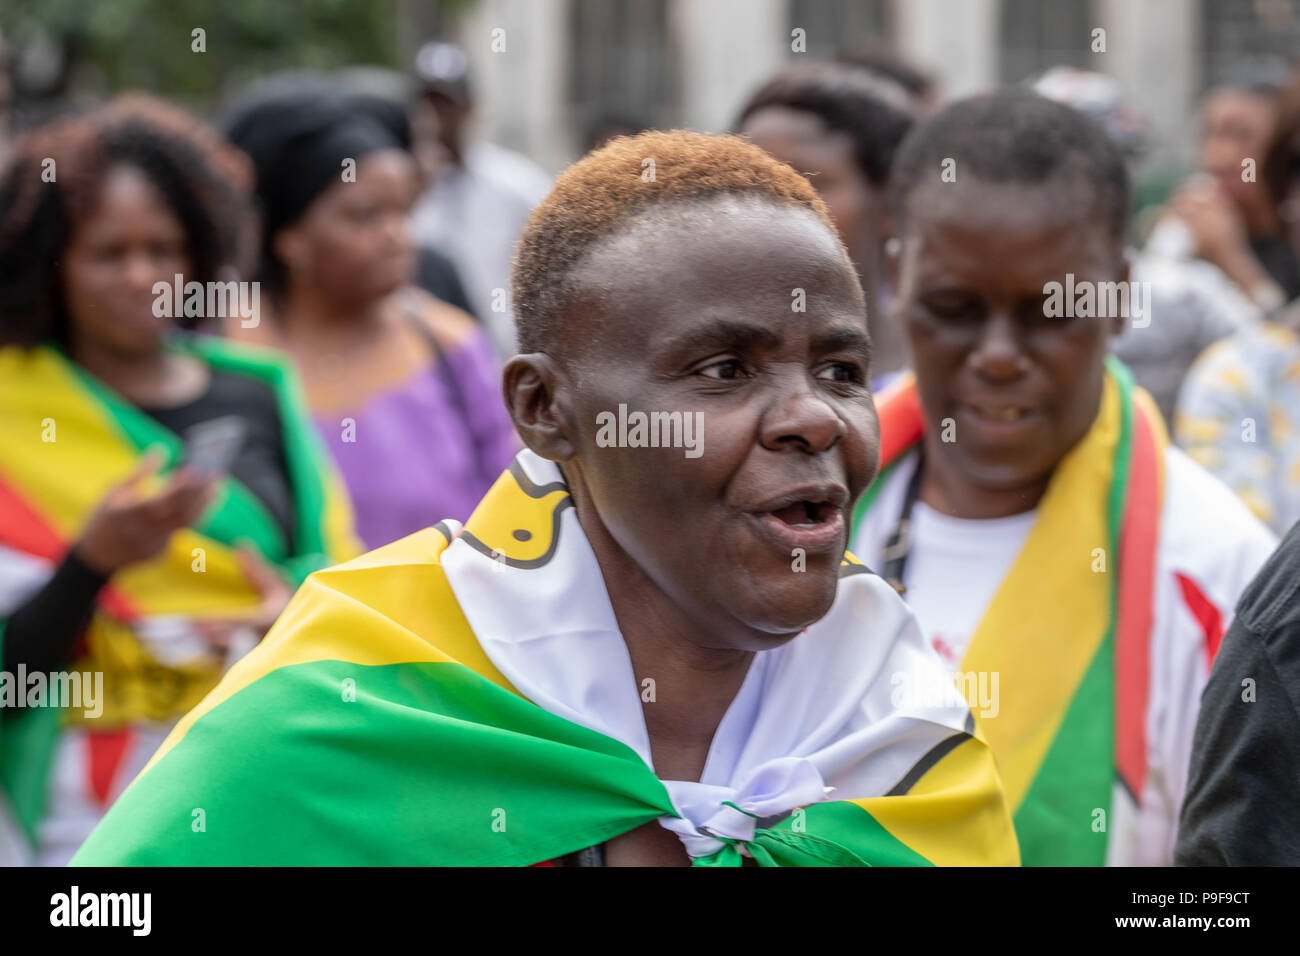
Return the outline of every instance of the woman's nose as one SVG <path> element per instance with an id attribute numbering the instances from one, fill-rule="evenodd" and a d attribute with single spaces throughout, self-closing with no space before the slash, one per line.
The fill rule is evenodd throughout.
<path id="1" fill-rule="evenodd" d="M 847 425 L 835 408 L 816 390 L 816 386 L 810 382 L 807 371 L 803 371 L 785 382 L 765 416 L 761 429 L 761 441 L 764 447 L 774 450 L 796 449 L 814 454 L 826 451 L 835 445 L 847 432 Z"/>
<path id="2" fill-rule="evenodd" d="M 171 280 L 173 276 L 164 276 L 162 267 L 155 257 L 144 251 L 136 251 L 128 254 L 123 263 L 123 280 L 131 289 L 145 289 L 152 290 L 155 283 L 161 279 Z"/>
<path id="3" fill-rule="evenodd" d="M 983 324 L 979 340 L 967 359 L 976 372 L 994 379 L 1012 378 L 1024 373 L 1028 359 L 1024 351 L 1017 324 L 1012 316 L 1004 312 L 997 312 L 990 315 Z"/>

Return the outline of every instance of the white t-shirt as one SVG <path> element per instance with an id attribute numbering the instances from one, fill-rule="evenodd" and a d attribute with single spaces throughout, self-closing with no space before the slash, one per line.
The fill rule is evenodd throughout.
<path id="1" fill-rule="evenodd" d="M 1165 454 L 1165 486 L 1155 570 L 1146 728 L 1147 772 L 1140 805 L 1135 805 L 1122 785 L 1113 787 L 1106 860 L 1108 865 L 1171 865 L 1197 718 L 1210 667 L 1210 650 L 1228 629 L 1239 596 L 1278 543 L 1275 535 L 1220 481 L 1171 444 Z M 1012 549 L 1015 521 L 1033 522 L 1026 514 L 991 522 L 954 520 L 931 512 L 929 526 L 916 529 L 905 577 L 907 596 L 926 635 L 964 634 L 967 644 L 991 597 L 988 585 L 994 563 L 1001 566 Z M 917 456 L 914 450 L 886 481 L 873 508 L 854 531 L 851 552 L 873 569 L 882 569 L 884 546 L 896 526 Z"/>
<path id="2" fill-rule="evenodd" d="M 1004 577 L 1009 572 L 1027 537 L 1038 512 L 1032 511 L 1004 518 L 981 520 L 962 519 L 944 515 L 919 501 L 913 506 L 911 526 L 912 549 L 904 570 L 905 600 L 916 613 L 926 639 L 950 669 L 956 672 L 976 630 Z"/>

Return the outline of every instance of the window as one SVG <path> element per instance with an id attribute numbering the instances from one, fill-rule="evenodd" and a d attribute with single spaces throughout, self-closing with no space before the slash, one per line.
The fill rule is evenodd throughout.
<path id="1" fill-rule="evenodd" d="M 613 122 L 650 127 L 671 127 L 679 124 L 674 53 L 668 39 L 668 0 L 571 0 L 570 13 L 572 61 L 569 90 L 573 118 L 580 141 L 572 145 L 581 150 L 597 127 Z"/>
<path id="2" fill-rule="evenodd" d="M 1091 50 L 1092 30 L 1102 25 L 1091 9 L 1090 0 L 1002 0 L 1000 15 L 1000 76 L 1004 83 L 1019 83 L 1054 66 L 1063 65 L 1091 69 L 1099 69 Z"/>

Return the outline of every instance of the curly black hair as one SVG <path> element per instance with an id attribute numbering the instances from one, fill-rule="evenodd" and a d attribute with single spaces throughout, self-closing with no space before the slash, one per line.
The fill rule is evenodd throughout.
<path id="1" fill-rule="evenodd" d="M 150 97 L 130 93 L 91 113 L 56 121 L 30 132 L 16 146 L 0 172 L 0 344 L 33 345 L 48 341 L 67 343 L 68 325 L 61 272 L 63 253 L 77 225 L 92 210 L 108 172 L 122 164 L 137 168 L 151 180 L 183 226 L 193 280 L 205 283 L 217 279 L 222 268 L 237 264 L 248 208 L 248 189 L 251 177 L 246 160 L 188 114 Z"/>

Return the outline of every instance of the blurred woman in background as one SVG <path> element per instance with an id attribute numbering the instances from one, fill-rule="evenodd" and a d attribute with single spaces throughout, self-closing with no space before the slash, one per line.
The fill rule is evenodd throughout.
<path id="1" fill-rule="evenodd" d="M 1257 516 L 1281 535 L 1300 518 L 1300 296 L 1209 348 L 1190 370 L 1181 393 L 1176 424 L 1176 438 L 1194 459 L 1229 485 Z M 1277 120 L 1264 156 L 1261 184 L 1266 188 L 1292 253 L 1300 256 L 1300 77 L 1298 73 L 1279 101 Z"/>
<path id="2" fill-rule="evenodd" d="M 274 302 L 274 319 L 253 329 L 233 328 L 232 333 L 286 350 L 298 365 L 315 419 L 347 481 L 363 542 L 371 549 L 449 517 L 462 521 L 517 451 L 517 440 L 502 403 L 498 372 L 489 341 L 469 316 L 410 285 L 416 260 L 406 221 L 416 188 L 416 165 L 404 146 L 410 139 L 403 111 L 319 79 L 285 78 L 268 82 L 237 107 L 228 124 L 228 138 L 252 158 L 262 214 L 260 278 Z"/>
<path id="3" fill-rule="evenodd" d="M 201 294 L 178 303 L 177 287 L 212 290 L 233 260 L 245 206 L 243 159 L 183 114 L 146 97 L 123 97 L 96 113 L 46 126 L 19 143 L 0 177 L 0 643 L 5 675 L 20 675 L 0 696 L 0 862 L 64 863 L 165 737 L 173 722 L 206 696 L 231 658 L 261 638 L 305 574 L 356 551 L 345 499 L 306 418 L 293 378 L 279 359 L 176 330 L 197 325 L 214 299 Z M 237 284 L 220 283 L 227 306 L 240 298 Z"/>
<path id="4" fill-rule="evenodd" d="M 1278 195 L 1268 186 L 1263 168 L 1287 72 L 1281 63 L 1239 72 L 1239 77 L 1209 91 L 1200 102 L 1200 172 L 1174 193 L 1149 243 L 1156 251 L 1192 256 L 1213 264 L 1265 313 L 1300 295 L 1300 260 L 1287 240 L 1285 225 L 1278 216 Z"/>

